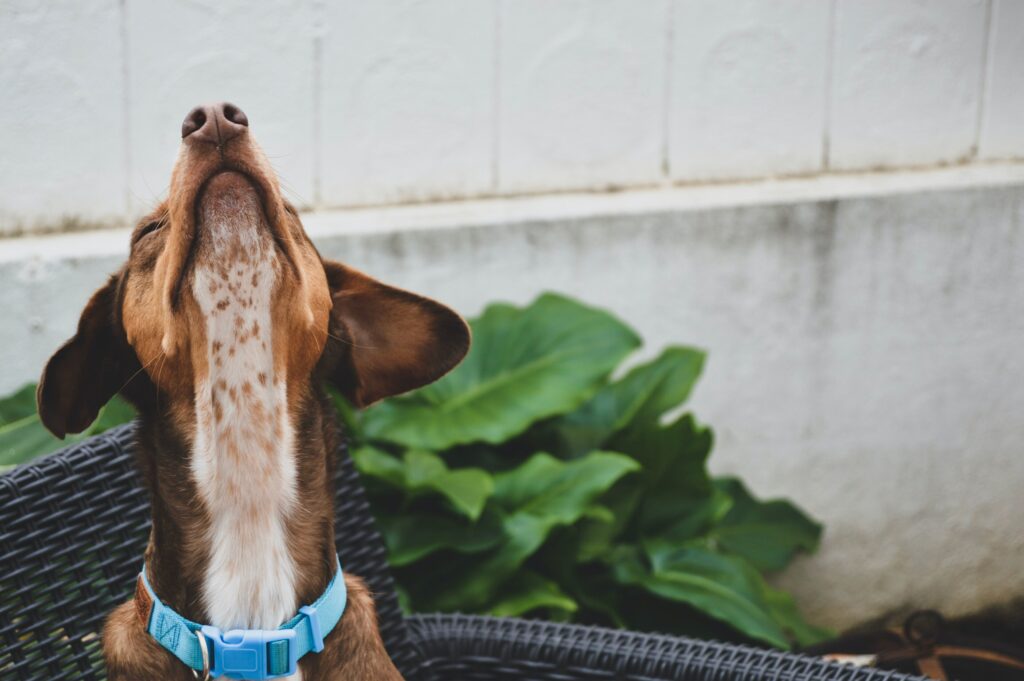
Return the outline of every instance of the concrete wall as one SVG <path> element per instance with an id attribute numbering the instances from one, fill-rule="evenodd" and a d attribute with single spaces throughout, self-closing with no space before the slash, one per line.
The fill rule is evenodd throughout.
<path id="1" fill-rule="evenodd" d="M 713 469 L 741 473 L 761 495 L 789 495 L 826 523 L 823 549 L 780 577 L 815 621 L 842 627 L 899 608 L 936 607 L 953 614 L 1024 594 L 1021 483 L 1024 471 L 1024 164 L 897 174 L 865 175 L 597 195 L 571 195 L 314 213 L 304 219 L 323 254 L 350 262 L 387 281 L 438 297 L 470 315 L 495 299 L 526 302 L 543 290 L 559 290 L 615 311 L 642 331 L 648 354 L 669 343 L 687 342 L 710 349 L 710 361 L 692 402 L 698 416 L 717 430 Z M 71 333 L 84 300 L 125 257 L 127 230 L 11 240 L 0 254 L 0 346 L 8 360 L 0 364 L 0 392 L 35 377 L 48 354 Z"/>
<path id="2" fill-rule="evenodd" d="M 241 105 L 299 205 L 327 207 L 578 189 L 658 185 L 885 167 L 924 166 L 1024 156 L 1024 4 L 1015 0 L 321 0 L 177 0 L 156 3 L 133 0 L 5 0 L 0 15 L 0 233 L 118 223 L 145 210 L 165 189 L 183 115 L 196 103 L 224 98 Z"/>

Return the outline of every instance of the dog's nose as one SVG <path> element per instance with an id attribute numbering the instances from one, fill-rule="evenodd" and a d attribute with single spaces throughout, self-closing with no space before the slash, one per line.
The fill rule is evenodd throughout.
<path id="1" fill-rule="evenodd" d="M 182 139 L 186 138 L 220 145 L 244 132 L 248 125 L 248 119 L 244 112 L 233 104 L 224 102 L 216 104 L 199 106 L 188 112 L 182 125 Z"/>

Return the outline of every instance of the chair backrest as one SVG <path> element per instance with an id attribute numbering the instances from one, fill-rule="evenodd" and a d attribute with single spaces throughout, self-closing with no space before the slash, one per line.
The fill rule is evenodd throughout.
<path id="1" fill-rule="evenodd" d="M 98 638 L 106 615 L 111 609 L 131 596 L 149 532 L 149 502 L 133 463 L 134 427 L 130 424 L 97 436 L 0 476 L 0 679 L 98 681 L 105 678 Z M 381 538 L 375 527 L 358 475 L 346 451 L 340 451 L 335 483 L 336 541 L 346 571 L 364 578 L 375 595 L 381 632 L 391 656 L 403 672 L 411 672 L 417 662 L 401 614 Z"/>

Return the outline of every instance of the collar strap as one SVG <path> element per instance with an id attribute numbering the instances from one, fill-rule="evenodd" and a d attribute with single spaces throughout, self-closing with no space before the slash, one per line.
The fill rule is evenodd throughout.
<path id="1" fill-rule="evenodd" d="M 347 592 L 339 560 L 336 572 L 323 594 L 312 604 L 301 607 L 295 616 L 275 630 L 261 630 L 241 629 L 224 632 L 215 627 L 194 622 L 183 617 L 159 600 L 148 581 L 145 566 L 139 575 L 136 596 L 136 604 L 144 618 L 147 632 L 163 647 L 193 670 L 215 678 L 222 675 L 234 679 L 263 680 L 294 674 L 298 660 L 310 652 L 319 653 L 324 647 L 323 641 L 341 619 L 346 606 Z"/>

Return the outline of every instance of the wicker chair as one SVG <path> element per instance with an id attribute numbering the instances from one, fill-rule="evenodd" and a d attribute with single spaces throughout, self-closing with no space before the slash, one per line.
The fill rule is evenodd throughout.
<path id="1" fill-rule="evenodd" d="M 103 680 L 99 633 L 106 613 L 131 594 L 148 532 L 148 499 L 138 480 L 130 450 L 133 445 L 133 426 L 124 426 L 0 476 L 0 679 L 8 680 Z M 397 601 L 383 543 L 375 528 L 357 472 L 343 451 L 336 481 L 337 544 L 345 569 L 365 578 L 375 592 L 383 638 L 392 657 L 408 679 L 530 679 L 568 681 L 577 679 L 768 680 L 852 680 L 911 679 L 894 673 L 853 669 L 791 654 L 688 639 L 534 621 L 455 615 L 402 616 Z"/>

